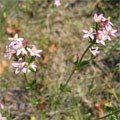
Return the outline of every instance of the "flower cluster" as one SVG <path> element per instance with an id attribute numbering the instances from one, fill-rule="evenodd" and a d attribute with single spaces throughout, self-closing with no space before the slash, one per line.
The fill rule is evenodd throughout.
<path id="1" fill-rule="evenodd" d="M 91 40 L 90 41 L 92 44 L 91 48 L 89 48 L 90 52 L 95 56 L 96 56 L 100 53 L 99 49 L 98 45 L 99 47 L 99 44 L 102 44 L 104 46 L 106 45 L 106 41 L 110 41 L 111 40 L 111 36 L 116 37 L 115 32 L 116 34 L 117 30 L 113 29 L 113 24 L 110 20 L 110 17 L 106 18 L 102 15 L 104 14 L 97 15 L 96 12 L 94 16 L 95 25 L 92 29 L 91 27 L 89 31 L 85 30 L 82 31 L 86 34 L 82 37 L 84 38 L 88 38 L 87 37 Z M 92 46 L 95 45 L 97 46 Z"/>
<path id="2" fill-rule="evenodd" d="M 11 43 L 7 46 L 6 47 L 6 52 L 5 57 L 8 57 L 6 58 L 11 59 L 13 57 L 15 58 L 16 62 L 14 62 L 13 61 L 12 66 L 16 68 L 16 69 L 15 73 L 18 74 L 21 70 L 24 74 L 25 73 L 33 71 L 35 72 L 37 68 L 37 65 L 35 63 L 36 58 L 40 57 L 40 54 L 38 54 L 42 52 L 42 50 L 37 50 L 35 46 L 35 45 L 30 46 L 30 45 L 29 41 L 24 41 L 24 38 L 20 38 L 19 39 L 18 34 L 14 34 L 16 35 L 13 37 L 8 38 L 8 39 L 10 42 Z"/>
<path id="3" fill-rule="evenodd" d="M 0 103 L 0 120 L 7 120 L 7 118 L 5 117 L 3 117 L 2 113 L 1 113 L 4 108 L 3 104 Z"/>
<path id="4" fill-rule="evenodd" d="M 61 5 L 60 0 L 54 0 L 54 5 L 59 6 Z"/>

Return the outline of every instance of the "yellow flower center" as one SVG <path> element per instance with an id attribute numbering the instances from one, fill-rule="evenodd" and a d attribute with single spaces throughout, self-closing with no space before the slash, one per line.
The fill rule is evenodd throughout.
<path id="1" fill-rule="evenodd" d="M 112 17 L 108 17 L 108 20 L 112 19 L 110 18 Z"/>
<path id="2" fill-rule="evenodd" d="M 97 17 L 98 22 L 100 20 L 102 19 L 99 17 Z"/>
<path id="3" fill-rule="evenodd" d="M 35 46 L 33 49 L 34 52 L 37 50 Z"/>
<path id="4" fill-rule="evenodd" d="M 105 34 L 108 35 L 110 33 L 107 31 L 105 31 Z"/>
<path id="5" fill-rule="evenodd" d="M 100 35 L 100 40 L 102 40 L 102 35 Z"/>
<path id="6" fill-rule="evenodd" d="M 5 51 L 7 52 L 11 52 L 11 49 L 9 48 Z"/>
<path id="7" fill-rule="evenodd" d="M 24 55 L 25 54 L 22 50 L 21 54 Z"/>
<path id="8" fill-rule="evenodd" d="M 21 50 L 23 47 L 23 45 L 20 45 Z"/>
<path id="9" fill-rule="evenodd" d="M 22 67 L 22 63 L 21 64 L 20 62 L 19 67 Z"/>
<path id="10" fill-rule="evenodd" d="M 89 33 L 92 33 L 93 31 L 93 29 L 91 29 L 90 28 Z"/>
<path id="11" fill-rule="evenodd" d="M 15 37 L 13 39 L 14 41 L 18 41 L 16 40 L 19 38 Z"/>

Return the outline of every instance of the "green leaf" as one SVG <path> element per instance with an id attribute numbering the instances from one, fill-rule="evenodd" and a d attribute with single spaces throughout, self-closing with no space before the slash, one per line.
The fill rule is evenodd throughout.
<path id="1" fill-rule="evenodd" d="M 119 51 L 120 51 L 120 46 L 118 46 L 113 49 Z"/>
<path id="2" fill-rule="evenodd" d="M 29 64 L 33 62 L 35 60 L 35 56 L 31 56 L 33 57 L 29 58 L 28 62 Z"/>
<path id="3" fill-rule="evenodd" d="M 46 118 L 46 112 L 41 112 L 41 116 L 42 120 L 45 120 Z"/>
<path id="4" fill-rule="evenodd" d="M 39 103 L 38 99 L 34 98 L 31 99 L 32 104 L 36 106 L 40 104 Z"/>
<path id="5" fill-rule="evenodd" d="M 8 110 L 4 108 L 3 110 L 2 108 L 2 114 L 3 116 L 7 116 L 8 114 Z"/>
<path id="6" fill-rule="evenodd" d="M 65 88 L 65 85 L 61 83 L 60 86 L 60 88 L 59 88 L 61 92 L 71 92 L 71 89 L 68 87 L 66 86 Z"/>
<path id="7" fill-rule="evenodd" d="M 29 69 L 33 72 L 35 72 L 33 68 L 29 66 Z"/>
<path id="8" fill-rule="evenodd" d="M 116 110 L 117 109 L 112 106 L 108 104 L 104 105 L 106 106 L 106 110 L 108 114 L 112 114 L 111 115 L 107 117 L 111 120 L 118 120 L 117 116 L 114 114 L 113 114 Z"/>
<path id="9" fill-rule="evenodd" d="M 85 67 L 90 63 L 88 62 L 90 61 L 87 60 L 83 61 L 79 63 L 75 64 L 78 69 L 84 68 Z"/>
<path id="10" fill-rule="evenodd" d="M 61 82 L 60 87 L 60 91 L 62 91 L 63 93 L 64 89 L 64 86 Z"/>

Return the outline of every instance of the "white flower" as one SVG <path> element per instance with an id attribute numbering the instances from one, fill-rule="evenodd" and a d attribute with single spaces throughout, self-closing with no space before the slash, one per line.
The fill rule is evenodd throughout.
<path id="1" fill-rule="evenodd" d="M 26 49 L 30 52 L 31 56 L 35 56 L 40 57 L 40 54 L 39 53 L 43 51 L 41 50 L 37 50 L 35 46 L 36 45 L 32 45 L 32 49 L 28 48 Z"/>
<path id="2" fill-rule="evenodd" d="M 59 6 L 61 5 L 60 0 L 54 0 L 54 5 Z"/>
<path id="3" fill-rule="evenodd" d="M 7 39 L 11 42 L 9 46 L 11 47 L 19 43 L 20 42 L 21 42 L 25 39 L 21 38 L 18 38 L 18 34 L 15 34 L 13 38 L 11 37 L 10 37 Z"/>
<path id="4" fill-rule="evenodd" d="M 94 37 L 93 29 L 92 27 L 89 31 L 85 30 L 82 31 L 86 34 L 82 37 L 85 38 L 90 37 L 93 41 Z"/>
<path id="5" fill-rule="evenodd" d="M 23 55 L 27 55 L 27 51 L 26 50 L 21 43 L 19 50 L 18 48 L 16 55 L 17 55 L 17 56 L 21 54 Z"/>
<path id="6" fill-rule="evenodd" d="M 99 49 L 99 47 L 91 47 L 93 48 L 89 48 L 90 52 L 95 56 L 98 56 L 100 52 Z"/>

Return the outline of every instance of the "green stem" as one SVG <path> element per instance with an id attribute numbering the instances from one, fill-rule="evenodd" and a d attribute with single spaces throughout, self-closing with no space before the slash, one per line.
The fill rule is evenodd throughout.
<path id="1" fill-rule="evenodd" d="M 81 63 L 83 58 L 87 52 L 88 50 L 92 45 L 91 43 L 86 49 L 82 55 L 78 63 Z"/>
<path id="2" fill-rule="evenodd" d="M 98 24 L 97 22 L 95 27 L 97 27 L 95 29 L 97 33 L 98 30 Z"/>
<path id="3" fill-rule="evenodd" d="M 67 86 L 73 75 L 76 69 L 76 66 L 72 71 L 66 82 L 63 87 L 63 89 Z M 82 55 L 78 63 L 81 63 L 83 58 L 87 52 L 88 50 L 92 45 L 91 43 L 86 49 Z"/>
<path id="4" fill-rule="evenodd" d="M 34 75 L 34 79 L 32 83 L 30 84 L 32 85 L 36 84 L 36 80 L 37 82 L 36 77 L 36 73 L 38 72 L 35 72 Z"/>
<path id="5" fill-rule="evenodd" d="M 97 119 L 103 119 L 115 114 L 118 114 L 120 111 L 120 110 L 116 110 L 118 111 L 112 112 L 112 113 L 100 118 Z"/>
<path id="6" fill-rule="evenodd" d="M 65 88 L 71 79 L 76 69 L 76 66 L 72 71 L 69 77 L 63 87 L 63 90 Z"/>
<path id="7" fill-rule="evenodd" d="M 26 74 L 24 72 L 24 77 L 27 83 L 28 84 L 29 84 Z"/>

